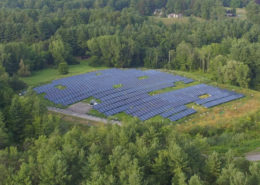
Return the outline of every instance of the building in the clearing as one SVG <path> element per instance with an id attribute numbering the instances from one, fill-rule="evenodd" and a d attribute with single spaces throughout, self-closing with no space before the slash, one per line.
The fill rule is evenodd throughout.
<path id="1" fill-rule="evenodd" d="M 226 10 L 226 16 L 229 17 L 236 17 L 236 10 L 234 9 L 229 9 L 231 10 Z"/>
<path id="2" fill-rule="evenodd" d="M 154 14 L 153 12 L 154 16 L 158 16 L 162 17 L 163 15 L 163 10 L 161 9 L 155 9 Z"/>
<path id="3" fill-rule="evenodd" d="M 226 13 L 226 16 L 229 17 L 233 17 L 236 16 L 232 13 Z"/>
<path id="4" fill-rule="evenodd" d="M 184 15 L 180 14 L 170 13 L 172 14 L 168 14 L 168 18 L 180 18 Z"/>

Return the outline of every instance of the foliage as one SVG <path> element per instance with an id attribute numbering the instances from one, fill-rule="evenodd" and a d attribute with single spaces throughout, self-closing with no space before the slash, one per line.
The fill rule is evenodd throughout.
<path id="1" fill-rule="evenodd" d="M 59 64 L 65 62 L 69 65 L 77 63 L 76 57 L 90 58 L 90 64 L 94 66 L 125 67 L 131 67 L 168 68 L 189 71 L 202 71 L 210 73 L 208 69 L 211 60 L 220 55 L 226 56 L 230 60 L 245 63 L 249 68 L 249 78 L 248 87 L 258 89 L 260 83 L 259 70 L 259 36 L 260 30 L 256 18 L 258 5 L 250 3 L 247 9 L 249 20 L 243 19 L 226 17 L 225 7 L 244 7 L 248 4 L 248 0 L 197 0 L 193 1 L 187 0 L 121 0 L 117 1 L 111 0 L 79 0 L 71 2 L 67 0 L 49 3 L 38 0 L 34 2 L 13 0 L 12 3 L 5 0 L 0 3 L 1 10 L 0 15 L 0 42 L 0 62 L 5 68 L 9 75 L 27 76 L 36 74 L 38 70 L 46 68 L 57 68 Z M 160 9 L 164 12 L 171 13 L 182 13 L 185 17 L 166 25 L 153 19 L 148 19 L 146 15 L 152 15 L 155 9 Z M 164 18 L 170 21 L 175 19 Z"/>
<path id="2" fill-rule="evenodd" d="M 19 64 L 19 68 L 18 72 L 17 72 L 19 76 L 24 76 L 22 77 L 29 76 L 31 75 L 31 71 L 30 73 L 29 68 L 27 64 L 26 66 L 21 58 L 21 60 Z"/>
<path id="3" fill-rule="evenodd" d="M 61 78 L 68 76 L 76 75 L 94 71 L 99 70 L 106 69 L 106 67 L 102 66 L 91 66 L 90 63 L 90 59 L 86 59 L 88 60 L 80 60 L 80 64 L 76 65 L 70 65 L 69 68 L 69 73 L 66 75 L 61 75 L 59 74 L 57 69 L 55 68 L 49 68 L 42 70 L 34 72 L 33 73 L 31 76 L 27 77 L 23 77 L 21 78 L 24 82 L 30 86 L 39 86 L 40 84 L 44 84 L 52 81 L 53 80 Z"/>
<path id="4" fill-rule="evenodd" d="M 54 59 L 55 64 L 57 65 L 61 63 L 73 63 L 72 59 L 71 58 L 71 54 L 72 50 L 70 46 L 66 43 L 65 44 L 62 40 L 58 39 L 59 40 L 54 40 L 50 43 L 49 48 L 50 52 L 52 55 Z"/>
<path id="5" fill-rule="evenodd" d="M 259 184 L 260 165 L 256 163 L 251 163 L 235 156 L 233 152 L 223 152 L 230 148 L 239 147 L 243 151 L 243 145 L 256 146 L 259 142 L 259 112 L 255 112 L 256 103 L 253 114 L 235 122 L 223 119 L 217 126 L 204 126 L 192 124 L 192 128 L 180 131 L 181 125 L 175 125 L 162 121 L 152 121 L 143 123 L 126 119 L 122 126 L 108 125 L 97 127 L 79 127 L 68 128 L 59 118 L 48 113 L 43 101 L 29 89 L 20 96 L 15 94 L 27 87 L 18 77 L 19 76 L 30 85 L 34 86 L 69 75 L 79 74 L 105 68 L 99 66 L 118 67 L 131 67 L 166 68 L 199 73 L 202 77 L 207 76 L 217 82 L 256 89 L 260 89 L 260 51 L 259 4 L 245 0 L 87 0 L 61 0 L 57 1 L 27 0 L 1 0 L 0 5 L 0 151 L 0 184 L 83 184 L 87 185 L 104 184 L 137 184 L 155 185 L 165 184 L 184 185 Z M 157 9 L 162 9 L 164 13 L 182 13 L 186 18 L 166 24 L 148 18 Z M 247 19 L 225 17 L 225 7 L 233 8 L 247 6 Z M 76 64 L 79 57 L 89 59 L 77 65 L 71 65 Z M 208 152 L 215 148 L 222 152 Z M 69 64 L 70 73 L 65 75 Z M 58 74 L 57 67 L 61 70 L 62 74 Z M 250 111 L 251 107 L 247 107 L 245 111 Z M 252 98 L 249 102 L 254 103 Z"/>
<path id="6" fill-rule="evenodd" d="M 234 61 L 228 61 L 226 65 L 224 66 L 223 66 L 222 70 L 223 78 L 223 82 L 226 83 L 234 85 L 238 85 L 242 87 L 248 87 L 249 77 L 248 79 L 249 73 L 249 69 L 247 65 Z"/>
<path id="7" fill-rule="evenodd" d="M 9 139 L 8 132 L 7 134 L 6 126 L 3 120 L 3 115 L 1 111 L 0 114 L 0 149 L 3 148 L 8 145 Z"/>
<path id="8" fill-rule="evenodd" d="M 122 126 L 110 125 L 98 127 L 90 127 L 83 130 L 75 127 L 63 135 L 60 135 L 56 132 L 49 137 L 42 136 L 25 143 L 27 146 L 23 156 L 19 156 L 22 162 L 17 162 L 18 158 L 12 158 L 8 155 L 4 157 L 0 155 L 1 160 L 10 161 L 14 164 L 8 164 L 11 169 L 15 164 L 20 167 L 12 169 L 12 174 L 5 170 L 2 174 L 3 183 L 7 181 L 10 184 L 16 184 L 22 181 L 39 184 L 45 184 L 50 182 L 54 184 L 159 184 L 190 184 L 194 185 L 207 184 L 236 184 L 242 182 L 245 184 L 249 184 L 253 182 L 259 182 L 258 176 L 259 166 L 255 164 L 251 164 L 240 158 L 236 158 L 231 151 L 223 155 L 214 152 L 205 159 L 201 153 L 205 148 L 205 141 L 199 137 L 192 138 L 187 135 L 176 132 L 164 123 L 148 122 L 142 124 L 134 123 L 127 123 Z M 2 161 L 0 165 L 6 165 Z"/>
<path id="9" fill-rule="evenodd" d="M 64 75 L 69 73 L 69 68 L 67 63 L 65 62 L 61 62 L 60 64 L 59 62 L 58 68 L 59 74 Z"/>
<path id="10" fill-rule="evenodd" d="M 137 62 L 138 58 L 138 53 L 137 46 L 133 40 L 127 39 L 123 37 L 115 36 L 100 36 L 100 37 L 93 39 L 89 40 L 87 43 L 90 53 L 88 53 L 92 56 L 95 56 L 102 61 L 108 66 L 123 67 L 129 67 L 134 65 L 134 62 Z"/>
<path id="11" fill-rule="evenodd" d="M 247 16 L 249 20 L 259 25 L 260 23 L 259 17 L 260 15 L 260 5 L 255 2 L 256 1 L 252 1 L 248 4 L 247 9 Z"/>
<path id="12" fill-rule="evenodd" d="M 79 126 L 68 128 L 59 118 L 47 113 L 46 108 L 40 98 L 35 95 L 29 88 L 24 96 L 18 96 L 13 93 L 9 93 L 10 97 L 7 97 L 0 108 L 0 146 L 2 150 L 0 150 L 0 184 L 117 184 L 172 184 L 191 185 L 210 184 L 214 185 L 225 184 L 259 184 L 259 165 L 250 163 L 244 159 L 237 158 L 232 151 L 223 154 L 215 152 L 208 154 L 209 147 L 218 143 L 213 144 L 212 138 L 219 138 L 224 134 L 231 135 L 232 144 L 239 142 L 246 137 L 246 133 L 260 130 L 259 119 L 259 112 L 238 123 L 231 124 L 225 129 L 211 127 L 206 131 L 201 128 L 191 131 L 178 132 L 178 126 L 162 121 L 149 121 L 140 123 L 136 120 L 129 120 L 120 125 L 106 125 L 97 127 Z M 0 70 L 2 77 L 0 81 L 2 94 L 6 96 L 5 92 L 13 92 L 8 83 L 8 75 Z"/>

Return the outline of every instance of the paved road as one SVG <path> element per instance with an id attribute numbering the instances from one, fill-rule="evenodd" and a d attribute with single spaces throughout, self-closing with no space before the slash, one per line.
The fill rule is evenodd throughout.
<path id="1" fill-rule="evenodd" d="M 114 121 L 96 117 L 90 115 L 77 113 L 70 110 L 62 109 L 54 107 L 47 107 L 49 111 L 58 113 L 66 115 L 75 117 L 88 120 L 97 122 L 101 122 L 106 124 L 109 123 L 121 125 L 121 122 L 117 121 Z"/>

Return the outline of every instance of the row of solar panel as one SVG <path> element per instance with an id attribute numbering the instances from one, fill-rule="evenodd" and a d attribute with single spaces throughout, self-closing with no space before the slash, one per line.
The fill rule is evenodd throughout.
<path id="1" fill-rule="evenodd" d="M 184 111 L 176 114 L 168 118 L 172 121 L 176 121 L 181 119 L 192 114 L 196 113 L 197 112 L 193 109 L 188 109 Z"/>
<path id="2" fill-rule="evenodd" d="M 77 77 L 77 76 L 66 78 L 59 80 L 53 81 L 52 85 L 57 85 L 61 83 L 61 82 L 66 83 L 68 82 L 68 85 L 71 85 L 70 82 L 73 82 L 74 84 L 78 81 L 75 80 L 79 79 L 78 80 L 79 84 L 82 84 L 82 82 L 86 83 L 86 79 L 88 79 L 93 85 L 93 80 L 88 78 L 91 77 L 91 76 L 97 78 L 96 80 L 102 77 L 94 75 L 94 73 L 91 75 L 78 75 L 78 79 Z M 128 76 L 127 72 L 128 73 L 129 73 L 128 71 L 132 71 L 131 72 L 131 74 L 133 74 L 133 70 L 128 70 L 126 71 L 120 70 L 104 70 L 106 71 L 101 71 L 101 73 L 105 73 L 110 74 L 110 77 L 114 77 L 116 80 L 120 79 L 118 75 L 113 73 L 115 71 L 123 73 L 120 75 L 124 75 Z M 185 79 L 185 78 L 177 76 L 174 76 L 172 75 L 159 72 L 156 72 L 155 70 L 155 74 L 162 76 L 167 76 L 171 78 L 173 77 L 176 78 L 180 78 Z M 140 73 L 144 73 L 143 76 L 146 73 L 138 70 L 134 70 L 138 75 L 136 76 L 141 76 Z M 136 79 L 134 80 L 138 82 L 142 82 L 142 81 Z M 113 83 L 111 78 L 108 80 L 112 83 Z M 84 76 L 89 77 L 87 78 L 83 78 Z M 129 81 L 129 78 L 127 78 L 127 81 Z M 38 89 L 40 88 L 36 88 L 36 90 Z M 103 76 L 102 79 L 104 78 Z M 96 81 L 95 84 L 97 83 Z M 149 78 L 148 79 L 149 81 Z"/>
<path id="3" fill-rule="evenodd" d="M 163 88 L 170 87 L 173 85 L 171 84 L 159 84 L 159 85 L 148 88 L 145 87 L 143 88 L 134 89 L 128 90 L 121 92 L 113 94 L 110 95 L 112 96 L 106 96 L 99 98 L 105 104 L 110 104 L 121 100 L 126 98 L 128 96 L 132 96 L 144 93 L 146 93 L 146 94 L 151 91 L 157 90 Z M 100 106 L 102 106 L 101 104 Z"/>
<path id="4" fill-rule="evenodd" d="M 178 113 L 187 109 L 187 107 L 185 106 L 178 106 L 180 107 L 176 107 L 165 112 L 161 113 L 161 116 L 165 118 L 167 118 L 174 114 Z"/>
<path id="5" fill-rule="evenodd" d="M 64 95 L 65 96 L 71 95 L 69 94 L 77 95 L 77 93 L 83 93 L 81 92 L 85 89 L 80 88 L 77 90 L 72 90 L 70 89 L 62 91 L 54 90 L 50 93 L 50 92 L 45 96 L 49 99 L 53 99 L 52 98 L 56 99 L 58 95 L 60 96 Z M 89 96 L 93 96 L 95 94 L 99 94 L 99 97 L 105 96 L 107 100 L 107 95 L 112 94 L 114 95 L 114 92 L 117 91 L 113 88 L 100 88 L 95 90 L 93 89 L 84 92 L 87 94 L 88 92 L 91 93 Z M 166 87 L 173 85 L 171 84 L 167 84 Z M 118 92 L 120 94 L 120 90 L 117 90 Z M 155 88 L 151 88 L 152 91 Z M 163 83 L 162 87 L 165 86 Z M 157 88 L 161 88 L 160 86 Z M 63 99 L 66 100 L 66 99 L 67 98 Z M 127 89 L 126 87 L 125 89 Z M 137 88 L 136 90 L 138 90 Z M 148 90 L 149 92 L 149 89 Z"/>
<path id="6" fill-rule="evenodd" d="M 147 96 L 147 94 L 145 98 L 139 97 L 135 100 L 137 101 L 133 101 L 130 103 L 126 103 L 122 106 L 126 108 L 125 110 L 133 109 L 133 107 L 139 106 L 141 104 L 145 104 L 151 101 L 153 101 L 153 97 Z M 115 109 L 111 109 L 104 112 L 106 114 L 108 112 L 112 112 L 110 111 Z M 117 106 L 119 107 L 116 107 L 117 110 L 120 106 Z"/>
<path id="7" fill-rule="evenodd" d="M 138 117 L 142 120 L 145 120 L 157 115 L 174 120 L 180 119 L 186 115 L 192 114 L 195 110 L 186 108 L 185 104 L 195 102 L 210 107 L 222 103 L 226 101 L 230 101 L 237 98 L 238 94 L 203 84 L 201 84 L 194 86 L 153 96 L 149 96 L 148 93 L 149 92 L 173 86 L 175 82 L 180 81 L 188 84 L 194 80 L 183 77 L 172 75 L 153 70 L 144 71 L 136 70 L 128 70 L 110 69 L 71 77 L 53 81 L 53 83 L 40 87 L 34 89 L 39 93 L 44 92 L 46 93 L 46 98 L 58 104 L 68 105 L 82 100 L 92 96 L 99 99 L 103 102 L 93 107 L 108 116 L 123 112 Z M 211 96 L 205 99 L 200 99 L 199 96 L 204 94 L 209 94 Z M 67 87 L 66 89 L 62 90 L 56 88 L 57 85 L 63 85 Z M 117 88 L 112 87 L 116 84 L 123 84 L 123 87 Z M 138 78 L 143 76 L 147 76 L 149 77 L 140 81 Z M 101 75 L 97 75 L 97 73 L 102 73 Z M 232 98 L 226 98 L 232 96 Z"/>
<path id="8" fill-rule="evenodd" d="M 139 110 L 141 109 L 139 109 L 131 112 L 137 112 L 138 110 L 138 114 L 135 114 L 131 113 L 135 116 L 140 116 L 141 119 L 146 119 L 146 117 L 149 118 L 149 116 L 143 116 L 142 114 L 146 113 Z M 168 113 L 168 115 L 165 115 L 165 113 L 163 114 L 165 117 L 169 117 L 171 114 L 169 114 L 170 110 Z M 175 113 L 176 110 L 179 110 L 177 109 L 173 109 L 172 112 L 173 110 L 172 115 L 174 113 Z M 180 107 L 183 108 L 180 110 L 185 110 L 186 109 L 185 106 Z M 158 106 L 157 107 L 160 107 L 162 105 L 158 104 L 157 103 Z M 161 107 L 161 109 L 164 109 L 166 107 Z M 143 105 L 143 107 L 147 106 L 148 105 Z M 156 107 L 153 107 L 152 106 L 151 110 L 154 108 Z M 155 113 L 156 116 L 156 111 L 154 111 Z M 149 108 L 148 110 L 150 110 Z M 159 110 L 160 112 L 160 109 Z"/>
<path id="9" fill-rule="evenodd" d="M 209 102 L 205 104 L 202 105 L 207 108 L 208 108 L 218 105 L 228 102 L 230 102 L 230 101 L 244 97 L 244 95 L 238 94 L 237 95 L 233 95 L 226 97 L 222 98 Z"/>

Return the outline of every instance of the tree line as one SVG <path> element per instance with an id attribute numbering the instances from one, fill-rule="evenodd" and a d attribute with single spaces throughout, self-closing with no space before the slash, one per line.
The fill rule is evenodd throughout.
<path id="1" fill-rule="evenodd" d="M 10 75 L 28 76 L 34 71 L 49 67 L 57 66 L 61 63 L 77 64 L 76 56 L 88 57 L 91 65 L 104 65 L 112 67 L 130 67 L 143 66 L 149 68 L 165 68 L 189 71 L 201 71 L 210 75 L 213 79 L 223 83 L 259 89 L 259 73 L 260 69 L 259 52 L 259 38 L 260 28 L 258 19 L 260 6 L 255 3 L 244 1 L 243 6 L 247 5 L 248 19 L 231 18 L 225 17 L 223 10 L 223 3 L 227 3 L 208 0 L 194 1 L 125 1 L 92 1 L 88 0 L 76 1 L 64 1 L 11 1 L 2 1 L 0 5 L 1 9 L 0 14 L 0 63 Z M 184 12 L 175 8 L 184 6 L 188 10 L 191 4 L 196 10 L 188 14 L 204 18 L 200 20 L 190 17 L 187 22 L 177 22 L 167 26 L 161 22 L 154 21 L 151 17 L 145 16 L 134 5 L 141 4 L 146 7 L 141 9 L 151 8 L 149 15 L 157 8 L 168 7 L 173 9 L 168 12 Z M 154 2 L 154 6 L 149 4 Z"/>

